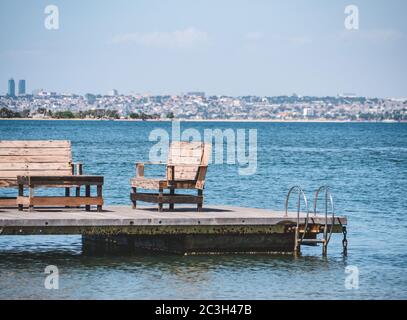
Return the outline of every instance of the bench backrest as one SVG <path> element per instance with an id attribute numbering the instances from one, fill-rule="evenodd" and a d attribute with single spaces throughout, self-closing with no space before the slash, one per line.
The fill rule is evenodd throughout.
<path id="1" fill-rule="evenodd" d="M 10 141 L 0 140 L 0 180 L 16 180 L 18 175 L 30 175 L 49 176 L 72 175 L 72 160 L 71 145 L 70 141 Z"/>
<path id="2" fill-rule="evenodd" d="M 211 145 L 207 143 L 197 142 L 192 142 L 178 141 L 176 142 L 172 142 L 170 146 L 167 163 L 170 165 L 175 165 L 175 180 L 191 180 L 204 179 L 205 177 L 206 170 L 199 175 L 200 165 L 208 165 L 211 149 Z M 190 166 L 195 165 L 197 166 Z"/>

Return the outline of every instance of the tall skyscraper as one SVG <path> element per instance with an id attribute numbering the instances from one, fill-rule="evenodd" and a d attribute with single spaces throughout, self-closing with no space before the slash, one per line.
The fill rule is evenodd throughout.
<path id="1" fill-rule="evenodd" d="M 8 85 L 8 96 L 13 97 L 15 97 L 15 82 L 13 78 L 11 78 L 10 80 L 9 78 Z"/>
<path id="2" fill-rule="evenodd" d="M 24 80 L 19 80 L 18 87 L 18 95 L 25 95 L 26 93 L 26 81 Z"/>

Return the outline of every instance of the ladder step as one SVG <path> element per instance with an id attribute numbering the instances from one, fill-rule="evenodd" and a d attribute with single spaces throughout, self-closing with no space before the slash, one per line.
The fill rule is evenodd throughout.
<path id="1" fill-rule="evenodd" d="M 301 244 L 311 244 L 324 243 L 325 241 L 326 240 L 316 239 L 303 239 L 301 242 Z"/>
<path id="2" fill-rule="evenodd" d="M 305 233 L 310 234 L 320 234 L 321 232 L 321 231 L 313 229 L 314 230 L 309 230 Z M 304 232 L 304 230 L 302 229 L 298 231 L 300 232 L 298 233 L 303 234 Z"/>

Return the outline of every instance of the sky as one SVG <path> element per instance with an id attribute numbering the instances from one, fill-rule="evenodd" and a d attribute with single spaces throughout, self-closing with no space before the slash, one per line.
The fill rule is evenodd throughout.
<path id="1" fill-rule="evenodd" d="M 38 88 L 64 93 L 97 93 L 104 94 L 113 89 L 125 94 L 178 94 L 190 91 L 203 91 L 211 95 L 254 95 L 265 96 L 298 94 L 322 96 L 349 93 L 371 97 L 407 97 L 407 18 L 407 1 L 403 0 L 277 0 L 232 0 L 185 0 L 127 0 L 106 1 L 94 0 L 0 0 L 0 94 L 6 94 L 8 78 L 26 79 L 28 93 Z M 359 11 L 359 29 L 348 30 L 344 23 L 347 15 L 344 8 L 349 5 L 356 5 Z M 48 30 L 44 23 L 48 15 L 44 11 L 48 5 L 57 5 L 59 13 L 59 29 Z"/>

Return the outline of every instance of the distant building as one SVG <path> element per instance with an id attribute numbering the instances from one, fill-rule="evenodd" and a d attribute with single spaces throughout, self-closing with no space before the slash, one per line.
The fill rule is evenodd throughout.
<path id="1" fill-rule="evenodd" d="M 109 91 L 108 94 L 110 96 L 118 96 L 119 94 L 118 90 L 117 89 L 113 89 Z"/>
<path id="2" fill-rule="evenodd" d="M 340 96 L 338 97 L 345 98 L 354 98 L 358 96 L 354 93 L 342 93 L 338 95 Z"/>
<path id="3" fill-rule="evenodd" d="M 197 92 L 188 92 L 187 95 L 192 96 L 205 97 L 205 92 L 201 92 L 195 91 Z"/>
<path id="4" fill-rule="evenodd" d="M 15 82 L 13 78 L 11 78 L 10 80 L 9 78 L 8 85 L 8 93 L 7 95 L 11 97 L 15 97 Z"/>
<path id="5" fill-rule="evenodd" d="M 40 90 L 35 94 L 38 96 L 44 97 L 51 96 L 51 93 L 46 91 L 42 89 Z"/>
<path id="6" fill-rule="evenodd" d="M 85 98 L 87 102 L 87 103 L 92 104 L 96 101 L 96 96 L 93 94 L 87 93 L 86 95 L 85 93 Z"/>
<path id="7" fill-rule="evenodd" d="M 18 87 L 18 95 L 25 95 L 26 93 L 26 81 L 24 80 L 19 80 Z"/>
<path id="8" fill-rule="evenodd" d="M 32 93 L 34 96 L 38 96 L 43 92 L 45 91 L 42 89 L 34 89 L 32 92 Z"/>
<path id="9" fill-rule="evenodd" d="M 304 108 L 303 111 L 303 116 L 306 118 L 315 116 L 314 115 L 314 113 L 312 108 Z"/>

